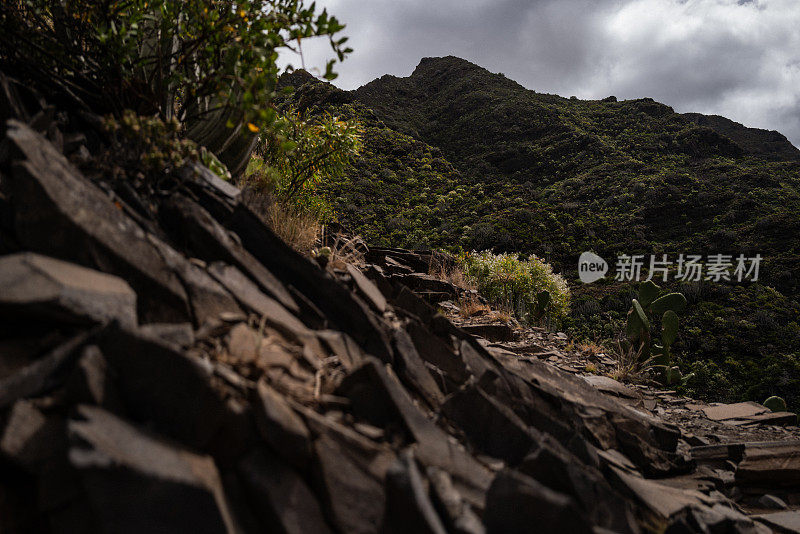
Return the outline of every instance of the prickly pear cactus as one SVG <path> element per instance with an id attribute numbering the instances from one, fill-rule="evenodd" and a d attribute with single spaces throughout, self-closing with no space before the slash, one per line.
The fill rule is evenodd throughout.
<path id="1" fill-rule="evenodd" d="M 687 302 L 685 296 L 680 293 L 670 293 L 658 298 L 653 301 L 650 306 L 650 310 L 656 315 L 661 315 L 670 310 L 676 313 L 680 313 L 685 309 Z"/>
<path id="2" fill-rule="evenodd" d="M 660 287 L 650 280 L 644 282 L 640 285 L 638 294 L 639 296 L 639 302 L 644 309 L 647 309 L 650 305 L 657 297 L 660 290 Z"/>
<path id="3" fill-rule="evenodd" d="M 768 408 L 773 412 L 782 412 L 787 410 L 787 406 L 785 400 L 780 397 L 776 396 L 772 396 L 764 401 L 763 405 Z"/>

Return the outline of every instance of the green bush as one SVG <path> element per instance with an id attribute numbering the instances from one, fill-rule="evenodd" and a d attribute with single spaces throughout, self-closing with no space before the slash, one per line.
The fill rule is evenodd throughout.
<path id="1" fill-rule="evenodd" d="M 350 50 L 344 47 L 346 39 L 335 37 L 344 27 L 324 10 L 317 14 L 314 3 L 307 9 L 301 0 L 247 0 L 239 2 L 216 0 L 111 0 L 100 2 L 85 0 L 13 0 L 0 3 L 0 68 L 42 88 L 51 88 L 49 96 L 92 111 L 121 117 L 126 110 L 168 121 L 174 117 L 185 125 L 187 136 L 216 153 L 235 175 L 243 169 L 253 147 L 255 133 L 271 128 L 277 116 L 272 104 L 277 92 L 278 68 L 276 64 L 279 49 L 291 48 L 303 38 L 326 35 L 340 61 Z M 327 64 L 326 77 L 333 77 L 333 60 Z"/>
<path id="2" fill-rule="evenodd" d="M 269 193 L 278 201 L 296 211 L 312 214 L 322 222 L 329 222 L 334 214 L 328 202 L 318 191 L 318 186 L 335 179 L 341 179 L 350 162 L 358 155 L 362 147 L 361 136 L 363 131 L 358 121 L 353 119 L 345 120 L 327 113 L 312 117 L 307 117 L 290 108 L 278 118 L 274 130 L 264 133 L 245 173 L 245 180 L 258 190 Z"/>
<path id="3" fill-rule="evenodd" d="M 515 255 L 505 253 L 495 254 L 489 251 L 466 253 L 460 257 L 465 274 L 469 281 L 476 284 L 480 293 L 494 304 L 500 305 L 513 312 L 520 319 L 535 322 L 545 300 L 541 293 L 546 292 L 550 295 L 545 310 L 558 325 L 568 315 L 570 302 L 570 291 L 566 282 L 562 276 L 553 272 L 551 266 L 536 256 L 532 256 L 526 260 L 521 260 Z"/>

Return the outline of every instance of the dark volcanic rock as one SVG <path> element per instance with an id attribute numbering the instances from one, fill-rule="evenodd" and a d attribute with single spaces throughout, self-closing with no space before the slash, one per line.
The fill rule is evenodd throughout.
<path id="1" fill-rule="evenodd" d="M 258 403 L 256 407 L 256 418 L 264 440 L 269 444 L 280 454 L 295 465 L 302 468 L 307 466 L 312 456 L 311 451 L 312 443 L 310 433 L 302 419 L 286 402 L 282 396 L 262 380 L 257 387 Z"/>
<path id="2" fill-rule="evenodd" d="M 478 324 L 463 326 L 462 329 L 468 333 L 474 335 L 479 336 L 491 341 L 497 341 L 501 342 L 506 341 L 512 341 L 515 335 L 513 330 L 509 325 L 501 323 L 494 323 L 490 324 Z"/>
<path id="3" fill-rule="evenodd" d="M 553 439 L 545 436 L 539 442 L 535 451 L 524 459 L 518 467 L 519 471 L 533 478 L 551 489 L 572 497 L 580 508 L 587 516 L 593 525 L 600 526 L 619 533 L 640 531 L 633 516 L 632 508 L 622 496 L 612 488 L 602 475 L 600 471 L 590 466 L 583 465 L 581 461 Z"/>
<path id="4" fill-rule="evenodd" d="M 389 533 L 638 532 L 656 525 L 670 532 L 757 532 L 758 527 L 721 493 L 730 492 L 748 506 L 767 492 L 796 507 L 797 444 L 750 443 L 692 449 L 693 463 L 683 456 L 689 437 L 679 444 L 680 430 L 597 389 L 583 379 L 507 350 L 486 349 L 472 333 L 491 339 L 511 339 L 509 325 L 480 325 L 471 332 L 460 329 L 424 301 L 461 295 L 462 290 L 425 273 L 447 271 L 449 259 L 437 253 L 383 249 L 363 250 L 371 266 L 326 272 L 279 240 L 237 189 L 198 164 L 186 165 L 166 187 L 76 170 L 59 152 L 70 150 L 86 169 L 92 169 L 92 151 L 101 146 L 99 119 L 85 118 L 98 132 L 59 132 L 66 119 L 45 104 L 20 107 L 0 74 L 0 115 L 13 113 L 35 126 L 13 122 L 0 148 L 0 430 L 0 530 L 14 532 L 174 532 Z M 789 420 L 786 414 L 762 413 L 763 407 L 746 406 L 756 414 L 721 414 L 726 423 Z M 600 388 L 637 399 L 617 384 L 594 381 Z"/>
<path id="5" fill-rule="evenodd" d="M 545 487 L 529 476 L 513 471 L 502 471 L 494 480 L 487 496 L 484 518 L 487 534 L 519 534 L 530 533 L 534 528 L 536 532 L 557 534 L 570 533 L 591 533 L 592 529 L 585 515 L 581 513 L 573 500 L 566 496 Z"/>
<path id="6" fill-rule="evenodd" d="M 269 531 L 283 534 L 332 533 L 326 522 L 320 506 L 311 490 L 297 473 L 283 462 L 264 450 L 255 450 L 243 458 L 239 465 L 238 472 L 244 483 L 255 511 L 261 521 L 262 527 Z"/>
<path id="7" fill-rule="evenodd" d="M 9 414 L 5 427 L 0 435 L 0 454 L 15 464 L 33 472 L 38 472 L 46 462 L 66 447 L 66 442 L 64 438 L 64 421 L 56 416 L 47 416 L 31 401 L 21 400 L 14 404 Z"/>
<path id="8" fill-rule="evenodd" d="M 441 405 L 444 397 L 440 388 L 436 383 L 416 349 L 409 335 L 405 330 L 397 329 L 393 334 L 397 369 L 406 383 L 413 387 L 428 403 L 432 407 L 437 407 Z"/>
<path id="9" fill-rule="evenodd" d="M 425 534 L 447 534 L 445 529 L 435 510 L 411 451 L 407 450 L 403 452 L 394 464 L 388 470 L 386 478 L 386 510 L 383 521 L 381 532 L 387 534 L 399 534 L 410 532 Z"/>
<path id="10" fill-rule="evenodd" d="M 21 253 L 0 257 L 0 315 L 8 317 L 26 316 L 35 320 L 48 319 L 59 322 L 85 324 L 105 322 L 116 320 L 121 324 L 128 326 L 136 326 L 136 295 L 127 283 L 116 277 L 34 253 Z"/>
<path id="11" fill-rule="evenodd" d="M 309 425 L 316 436 L 314 443 L 316 462 L 315 470 L 317 485 L 322 494 L 327 516 L 337 529 L 343 532 L 364 533 L 373 533 L 378 531 L 385 507 L 384 483 L 387 472 L 395 457 L 388 447 L 380 447 L 358 434 L 314 413 L 307 413 Z"/>
<path id="12" fill-rule="evenodd" d="M 450 396 L 442 405 L 442 411 L 451 420 L 464 430 L 473 445 L 483 453 L 502 459 L 512 465 L 518 464 L 540 438 L 537 432 L 532 430 L 509 408 L 490 397 L 477 386 L 472 385 L 466 387 Z"/>
<path id="13" fill-rule="evenodd" d="M 411 322 L 408 327 L 408 332 L 421 358 L 443 372 L 448 379 L 456 384 L 463 384 L 469 377 L 467 368 L 460 356 L 453 348 L 432 333 L 419 322 Z"/>
<path id="14" fill-rule="evenodd" d="M 70 463 L 78 472 L 91 510 L 93 529 L 103 532 L 133 533 L 150 532 L 182 532 L 215 533 L 234 532 L 237 527 L 228 505 L 214 461 L 209 456 L 201 456 L 169 444 L 155 437 L 146 434 L 127 423 L 100 409 L 83 406 L 78 409 L 77 418 L 69 421 L 69 432 L 72 444 L 69 454 Z"/>
<path id="15" fill-rule="evenodd" d="M 116 375 L 121 397 L 127 411 L 141 422 L 151 424 L 161 433 L 194 448 L 203 449 L 220 429 L 226 409 L 225 404 L 211 384 L 212 376 L 210 368 L 197 358 L 180 352 L 171 346 L 131 331 L 115 328 L 105 333 L 99 345 Z"/>
<path id="16" fill-rule="evenodd" d="M 127 281 L 135 290 L 139 299 L 139 316 L 142 322 L 179 322 L 191 319 L 185 289 L 179 277 L 161 256 L 157 248 L 144 238 L 143 232 L 100 190 L 88 181 L 45 139 L 20 122 L 11 121 L 7 136 L 21 160 L 14 165 L 10 187 L 14 202 L 15 231 L 20 243 L 27 248 L 119 276 Z"/>
<path id="17" fill-rule="evenodd" d="M 82 332 L 55 348 L 49 353 L 10 375 L 0 380 L 0 409 L 7 407 L 20 399 L 43 394 L 60 384 L 66 377 L 72 364 L 78 357 L 80 348 L 90 340 L 98 332 L 96 331 Z"/>
<path id="18" fill-rule="evenodd" d="M 229 227 L 238 234 L 245 248 L 286 285 L 291 285 L 319 308 L 333 325 L 337 326 L 355 340 L 368 352 L 385 361 L 391 361 L 391 351 L 387 334 L 376 318 L 362 302 L 352 298 L 351 293 L 333 279 L 321 273 L 316 266 L 293 250 L 270 230 L 257 216 L 244 206 L 238 205 L 231 218 Z"/>
<path id="19" fill-rule="evenodd" d="M 787 486 L 800 488 L 800 442 L 794 441 L 784 442 L 746 443 L 744 450 L 744 457 L 738 465 L 735 475 L 737 481 L 743 484 L 767 487 Z"/>
<path id="20" fill-rule="evenodd" d="M 449 440 L 447 434 L 426 417 L 414 404 L 412 400 L 397 379 L 389 375 L 378 361 L 372 357 L 359 369 L 347 377 L 340 387 L 341 392 L 351 399 L 355 413 L 379 426 L 384 426 L 396 423 L 400 423 L 411 439 L 417 443 L 417 457 L 423 465 L 438 467 L 450 473 L 458 489 L 471 504 L 481 506 L 484 494 L 490 483 L 489 471 L 462 449 Z"/>
<path id="21" fill-rule="evenodd" d="M 231 237 L 226 229 L 211 217 L 207 211 L 193 201 L 179 194 L 174 194 L 162 204 L 159 214 L 176 242 L 184 244 L 185 248 L 201 259 L 208 262 L 223 261 L 236 266 L 258 284 L 261 289 L 288 309 L 296 313 L 300 310 L 289 292 L 280 281 Z"/>

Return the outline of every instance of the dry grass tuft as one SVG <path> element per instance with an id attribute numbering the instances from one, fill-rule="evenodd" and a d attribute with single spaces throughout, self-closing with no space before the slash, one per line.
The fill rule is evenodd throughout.
<path id="1" fill-rule="evenodd" d="M 489 315 L 492 311 L 489 306 L 480 302 L 473 294 L 460 298 L 457 304 L 461 316 L 465 318 L 470 318 L 472 317 Z"/>
<path id="2" fill-rule="evenodd" d="M 646 370 L 640 359 L 643 348 L 636 350 L 631 346 L 626 344 L 625 346 L 618 340 L 612 354 L 616 360 L 616 369 L 611 373 L 611 377 L 619 381 L 626 382 L 633 382 L 642 378 L 642 373 Z"/>
<path id="3" fill-rule="evenodd" d="M 468 279 L 463 269 L 454 261 L 446 261 L 439 259 L 435 253 L 432 257 L 428 275 L 429 274 L 454 285 L 455 286 L 465 290 L 477 289 L 476 285 Z"/>
<path id="4" fill-rule="evenodd" d="M 287 207 L 278 202 L 272 202 L 266 214 L 266 221 L 274 232 L 285 242 L 302 254 L 309 255 L 316 244 L 321 232 L 321 226 L 318 220 L 314 215 Z"/>
<path id="5" fill-rule="evenodd" d="M 583 355 L 588 357 L 597 356 L 601 354 L 605 354 L 606 350 L 604 347 L 594 342 L 582 342 L 576 344 L 575 349 Z"/>
<path id="6" fill-rule="evenodd" d="M 330 258 L 326 268 L 331 269 L 344 269 L 348 264 L 358 267 L 365 265 L 365 253 L 366 247 L 363 240 L 360 236 L 351 236 L 343 234 L 336 234 L 330 247 Z"/>

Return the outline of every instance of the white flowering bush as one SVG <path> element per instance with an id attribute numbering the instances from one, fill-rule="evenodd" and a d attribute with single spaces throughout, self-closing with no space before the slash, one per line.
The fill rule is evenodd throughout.
<path id="1" fill-rule="evenodd" d="M 473 252 L 461 255 L 460 260 L 467 279 L 478 287 L 479 292 L 493 304 L 502 306 L 523 320 L 531 320 L 536 303 L 538 294 L 545 290 L 549 293 L 550 299 L 547 311 L 556 323 L 560 323 L 568 315 L 571 295 L 567 282 L 561 275 L 554 273 L 551 266 L 536 256 L 532 256 L 525 260 L 521 260 L 514 254 L 494 254 L 489 251 Z"/>

